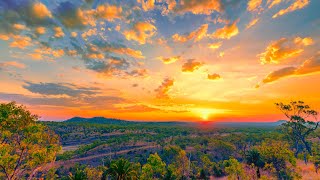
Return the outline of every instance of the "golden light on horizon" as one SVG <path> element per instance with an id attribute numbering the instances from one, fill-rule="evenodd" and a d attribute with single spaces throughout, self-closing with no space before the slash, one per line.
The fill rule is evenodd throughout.
<path id="1" fill-rule="evenodd" d="M 219 113 L 223 113 L 223 110 L 212 109 L 208 108 L 194 108 L 193 110 L 197 115 L 197 116 L 201 117 L 202 120 L 206 121 L 210 120 L 210 117 L 215 114 Z"/>

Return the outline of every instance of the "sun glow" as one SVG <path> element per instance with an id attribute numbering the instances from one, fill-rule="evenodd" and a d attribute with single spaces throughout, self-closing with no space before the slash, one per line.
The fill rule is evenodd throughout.
<path id="1" fill-rule="evenodd" d="M 195 113 L 198 115 L 205 121 L 209 120 L 210 117 L 214 112 L 216 110 L 204 108 L 197 108 L 196 110 L 195 108 Z"/>

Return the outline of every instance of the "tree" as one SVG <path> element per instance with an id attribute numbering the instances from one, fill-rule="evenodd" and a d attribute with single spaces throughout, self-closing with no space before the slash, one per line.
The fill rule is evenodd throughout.
<path id="1" fill-rule="evenodd" d="M 181 150 L 178 154 L 175 159 L 175 165 L 176 165 L 179 176 L 183 178 L 187 178 L 189 175 L 190 167 L 190 163 L 186 155 L 186 152 L 183 150 Z"/>
<path id="2" fill-rule="evenodd" d="M 278 141 L 271 141 L 267 142 L 262 142 L 262 144 L 256 147 L 259 152 L 263 161 L 265 162 L 265 168 L 266 166 L 270 167 L 275 170 L 278 179 L 291 179 L 292 177 L 298 175 L 293 173 L 288 165 L 295 166 L 296 164 L 296 160 L 293 153 L 289 148 L 289 146 L 287 143 Z"/>
<path id="3" fill-rule="evenodd" d="M 68 179 L 71 180 L 87 180 L 88 178 L 86 172 L 82 169 L 77 168 L 74 174 L 74 175 L 71 173 L 69 174 Z"/>
<path id="4" fill-rule="evenodd" d="M 37 122 L 38 116 L 32 114 L 22 106 L 18 106 L 15 102 L 1 103 L 0 108 L 0 178 L 2 174 L 6 179 L 11 180 L 20 179 L 28 174 L 30 180 L 35 173 L 43 164 L 54 161 L 57 153 L 60 149 L 58 136 L 52 131 L 42 124 Z"/>
<path id="5" fill-rule="evenodd" d="M 149 159 L 148 157 L 147 162 L 142 168 L 142 179 L 154 179 L 163 177 L 165 173 L 166 168 L 165 170 L 166 165 L 162 160 L 157 153 L 153 154 L 150 154 Z"/>
<path id="6" fill-rule="evenodd" d="M 132 163 L 131 164 L 128 160 L 121 158 L 115 161 L 112 161 L 109 169 L 107 170 L 109 175 L 110 175 L 112 179 L 117 180 L 124 180 L 133 179 L 137 179 L 137 172 L 134 167 Z"/>
<path id="7" fill-rule="evenodd" d="M 144 165 L 143 165 L 142 169 L 142 173 L 140 177 L 141 180 L 146 180 L 153 179 L 153 175 L 152 166 L 150 164 L 146 164 Z"/>
<path id="8" fill-rule="evenodd" d="M 253 164 L 256 168 L 256 174 L 259 179 L 261 176 L 260 172 L 260 168 L 263 168 L 265 163 L 264 163 L 258 150 L 254 149 L 247 151 L 246 156 L 246 160 L 247 164 L 251 165 Z"/>
<path id="9" fill-rule="evenodd" d="M 98 168 L 90 167 L 86 167 L 84 170 L 87 177 L 87 180 L 94 180 L 101 179 L 102 177 L 103 169 L 102 171 L 103 167 L 96 167 Z"/>
<path id="10" fill-rule="evenodd" d="M 294 152 L 295 157 L 297 157 L 299 153 L 305 149 L 307 150 L 310 155 L 312 155 L 311 144 L 307 141 L 307 137 L 314 131 L 316 130 L 319 125 L 320 122 L 317 122 L 317 118 L 318 112 L 312 109 L 302 101 L 292 101 L 288 104 L 280 103 L 276 103 L 277 108 L 288 118 L 288 121 L 282 125 L 284 126 L 286 131 L 294 142 L 295 150 L 295 154 Z"/>
<path id="11" fill-rule="evenodd" d="M 231 155 L 235 152 L 235 146 L 232 144 L 228 142 L 225 142 L 221 140 L 214 140 L 210 143 L 209 144 L 209 148 L 210 148 L 212 153 L 215 160 L 219 161 L 224 160 L 228 160 Z"/>
<path id="12" fill-rule="evenodd" d="M 200 179 L 206 179 L 207 176 L 210 175 L 210 171 L 212 170 L 214 163 L 212 162 L 211 161 L 208 156 L 209 155 L 203 155 L 200 157 L 202 164 L 202 169 L 200 171 Z"/>
<path id="13" fill-rule="evenodd" d="M 174 180 L 178 179 L 176 172 L 175 174 L 176 170 L 176 169 L 174 165 L 172 164 L 170 164 L 166 169 L 166 173 L 164 179 L 165 180 Z"/>
<path id="14" fill-rule="evenodd" d="M 244 179 L 245 177 L 244 170 L 242 164 L 235 159 L 233 158 L 228 159 L 230 160 L 224 160 L 224 164 L 226 173 L 229 175 L 228 178 L 229 179 L 238 179 L 236 180 Z"/>

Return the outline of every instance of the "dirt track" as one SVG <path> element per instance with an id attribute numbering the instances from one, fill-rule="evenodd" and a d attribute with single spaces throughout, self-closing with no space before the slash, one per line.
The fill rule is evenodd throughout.
<path id="1" fill-rule="evenodd" d="M 78 162 L 85 161 L 87 161 L 93 159 L 104 157 L 111 155 L 118 154 L 125 154 L 131 151 L 137 151 L 142 150 L 156 148 L 160 146 L 154 145 L 149 145 L 151 146 L 147 146 L 136 148 L 124 150 L 114 152 L 99 154 L 86 157 L 79 158 L 63 161 L 57 161 L 50 163 L 47 164 L 38 169 L 37 168 L 37 172 L 42 171 L 47 171 L 52 168 L 56 168 L 62 166 L 67 166 L 72 165 Z"/>

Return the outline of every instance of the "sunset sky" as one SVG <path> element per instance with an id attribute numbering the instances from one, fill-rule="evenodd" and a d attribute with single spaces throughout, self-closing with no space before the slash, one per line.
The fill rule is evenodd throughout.
<path id="1" fill-rule="evenodd" d="M 314 0 L 138 0 L 124 1 L 104 0 L 44 0 L 40 1 L 28 0 L 7 0 L 0 3 L 0 102 L 15 101 L 19 104 L 24 104 L 34 113 L 40 115 L 42 120 L 62 120 L 77 116 L 89 117 L 100 116 L 132 120 L 142 120 L 219 121 L 274 121 L 284 118 L 274 105 L 277 101 L 303 100 L 320 111 L 320 0 Z"/>

